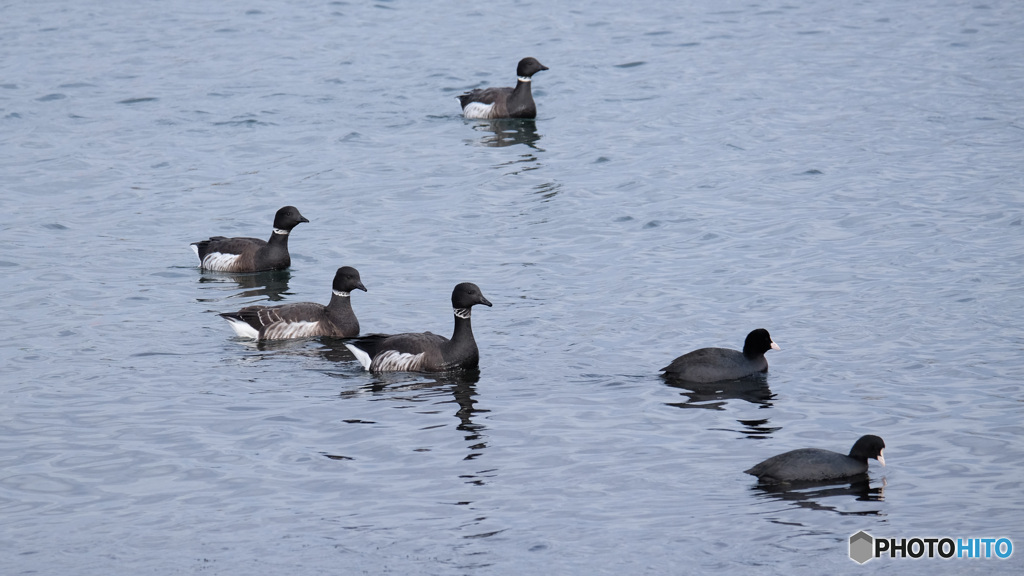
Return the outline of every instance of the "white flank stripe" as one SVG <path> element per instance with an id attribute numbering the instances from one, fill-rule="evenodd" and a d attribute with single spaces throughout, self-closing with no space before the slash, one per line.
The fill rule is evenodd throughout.
<path id="1" fill-rule="evenodd" d="M 259 334 L 258 330 L 254 328 L 247 323 L 246 322 L 231 318 L 226 318 L 226 319 L 231 327 L 238 336 L 243 338 L 258 339 Z"/>
<path id="2" fill-rule="evenodd" d="M 487 119 L 491 117 L 491 114 L 494 104 L 485 104 L 478 102 L 471 102 L 463 108 L 464 117 L 470 119 Z"/>
<path id="3" fill-rule="evenodd" d="M 345 346 L 349 349 L 364 368 L 364 369 L 368 371 L 372 362 L 372 360 L 368 354 L 362 350 L 351 344 L 346 343 Z"/>
<path id="4" fill-rule="evenodd" d="M 270 340 L 283 339 L 289 339 L 311 337 L 319 335 L 319 322 L 300 321 L 291 323 L 285 322 L 277 322 L 267 327 L 264 331 L 264 339 Z"/>
<path id="5" fill-rule="evenodd" d="M 231 271 L 240 255 L 236 254 L 213 252 L 206 255 L 202 262 L 202 268 L 214 271 Z"/>
<path id="6" fill-rule="evenodd" d="M 373 371 L 416 371 L 421 369 L 422 359 L 425 353 L 414 354 L 408 353 L 402 353 L 392 350 L 388 350 L 378 354 L 373 360 L 372 367 Z"/>

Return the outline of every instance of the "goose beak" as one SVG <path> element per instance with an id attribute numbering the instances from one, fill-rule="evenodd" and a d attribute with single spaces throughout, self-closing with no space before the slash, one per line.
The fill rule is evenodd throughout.
<path id="1" fill-rule="evenodd" d="M 489 307 L 492 307 L 492 303 L 487 300 L 486 298 L 481 295 L 479 303 L 485 305 Z"/>
<path id="2" fill-rule="evenodd" d="M 357 288 L 368 292 L 367 288 L 366 288 L 360 281 L 356 287 Z"/>

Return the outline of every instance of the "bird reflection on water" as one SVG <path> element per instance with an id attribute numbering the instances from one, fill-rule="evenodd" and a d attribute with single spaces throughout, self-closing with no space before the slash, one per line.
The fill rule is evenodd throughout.
<path id="1" fill-rule="evenodd" d="M 456 408 L 455 416 L 460 422 L 455 428 L 468 433 L 465 440 L 480 440 L 479 433 L 486 427 L 473 421 L 474 415 L 489 411 L 475 407 L 477 392 L 475 387 L 481 375 L 478 370 L 456 372 L 439 374 L 428 374 L 404 372 L 390 372 L 375 374 L 373 382 L 355 390 L 340 392 L 341 398 L 362 396 L 368 393 L 379 395 L 383 394 L 395 399 L 419 403 L 428 402 L 447 392 L 452 394 Z M 451 400 L 439 403 L 447 403 Z"/>
<path id="2" fill-rule="evenodd" d="M 724 411 L 730 400 L 742 400 L 755 405 L 759 408 L 772 408 L 775 395 L 769 387 L 765 378 L 761 375 L 743 379 L 706 383 L 699 383 L 680 380 L 667 376 L 663 376 L 667 386 L 681 390 L 680 395 L 688 398 L 682 402 L 670 402 L 665 404 L 675 407 L 686 409 L 693 408 Z M 781 428 L 769 426 L 769 418 L 743 419 L 737 420 L 742 427 L 738 430 L 733 430 L 754 439 L 765 439 Z"/>
<path id="3" fill-rule="evenodd" d="M 668 386 L 682 390 L 681 395 L 688 398 L 687 402 L 669 404 L 683 408 L 701 408 L 719 410 L 723 410 L 728 400 L 734 399 L 741 400 L 757 405 L 762 408 L 769 408 L 773 405 L 771 401 L 775 398 L 766 381 L 763 377 L 756 377 L 708 383 L 699 383 L 673 379 L 666 376 L 665 381 Z"/>
<path id="4" fill-rule="evenodd" d="M 867 473 L 838 481 L 834 480 L 821 482 L 798 482 L 779 484 L 758 483 L 750 489 L 757 493 L 759 499 L 791 503 L 793 507 L 814 510 L 830 511 L 842 515 L 861 516 L 884 515 L 883 511 L 878 509 L 860 510 L 855 511 L 843 510 L 836 506 L 825 505 L 822 501 L 826 498 L 851 497 L 860 502 L 884 502 L 884 491 L 886 484 L 884 477 L 879 486 L 872 487 Z"/>
<path id="5" fill-rule="evenodd" d="M 478 142 L 479 145 L 490 147 L 505 147 L 520 144 L 542 151 L 536 144 L 542 137 L 537 132 L 535 120 L 519 119 L 497 119 L 495 120 L 477 120 L 472 122 L 472 127 L 475 131 L 486 133 Z"/>
<path id="6" fill-rule="evenodd" d="M 476 385 L 480 378 L 479 369 L 447 373 L 431 374 L 404 372 L 387 372 L 373 375 L 372 381 L 355 389 L 345 389 L 338 394 L 341 399 L 371 396 L 416 405 L 435 407 L 454 404 L 454 416 L 459 422 L 454 428 L 464 434 L 463 439 L 467 444 L 468 452 L 462 460 L 475 460 L 487 446 L 484 425 L 476 421 L 477 416 L 490 410 L 478 408 Z M 349 363 L 361 375 L 365 373 L 352 354 L 344 345 L 344 340 L 324 338 L 320 340 L 322 347 L 315 352 L 327 361 Z M 466 483 L 480 485 L 497 473 L 492 468 L 465 474 L 460 476 Z M 338 372 L 337 376 L 343 378 L 350 377 L 347 372 Z M 325 457 L 337 459 L 345 458 L 324 453 Z M 428 412 L 443 412 L 446 410 L 430 408 Z"/>
<path id="7" fill-rule="evenodd" d="M 284 300 L 284 296 L 289 294 L 288 285 L 291 275 L 290 269 L 249 273 L 227 273 L 203 271 L 199 279 L 199 284 L 209 284 L 213 287 L 222 288 L 218 285 L 236 284 L 235 286 L 225 287 L 225 289 L 241 289 L 242 291 L 228 298 L 246 298 L 265 297 L 271 301 L 279 301 Z M 199 301 L 219 301 L 223 298 L 200 298 Z"/>

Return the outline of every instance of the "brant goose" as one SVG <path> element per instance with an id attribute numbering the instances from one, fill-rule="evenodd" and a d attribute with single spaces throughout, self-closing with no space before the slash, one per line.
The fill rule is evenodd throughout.
<path id="1" fill-rule="evenodd" d="M 227 320 L 238 336 L 260 340 L 292 339 L 324 336 L 338 338 L 353 337 L 359 335 L 359 323 L 351 307 L 350 292 L 355 289 L 367 290 L 361 281 L 357 270 L 347 265 L 337 270 L 332 286 L 333 294 L 327 306 L 311 302 L 304 302 L 273 306 L 250 306 L 233 313 L 219 314 Z"/>
<path id="2" fill-rule="evenodd" d="M 521 59 L 517 67 L 518 80 L 515 88 L 504 87 L 496 88 L 474 89 L 458 97 L 462 106 L 464 118 L 477 119 L 520 118 L 532 119 L 536 117 L 536 108 L 531 91 L 532 76 L 537 72 L 549 69 L 531 57 Z"/>
<path id="3" fill-rule="evenodd" d="M 483 295 L 479 287 L 472 283 L 461 283 L 454 288 L 451 299 L 454 310 L 454 332 L 451 340 L 429 332 L 391 335 L 376 334 L 359 338 L 345 345 L 356 357 L 366 370 L 376 372 L 398 371 L 443 372 L 465 369 L 476 369 L 479 361 L 479 353 L 472 331 L 470 318 L 472 306 L 479 304 L 493 306 Z"/>
<path id="4" fill-rule="evenodd" d="M 200 260 L 200 269 L 227 272 L 251 272 L 283 269 L 290 266 L 290 258 L 287 245 L 289 232 L 300 223 L 309 222 L 294 206 L 285 206 L 277 211 L 274 221 L 274 228 L 269 242 L 254 238 L 242 237 L 230 238 L 218 236 L 190 244 Z"/>
<path id="5" fill-rule="evenodd" d="M 756 329 L 748 334 L 745 341 L 743 351 L 719 348 L 705 348 L 690 352 L 675 359 L 667 366 L 661 369 L 667 377 L 694 382 L 703 383 L 744 378 L 758 373 L 767 372 L 768 364 L 764 356 L 769 349 L 780 350 L 779 346 L 773 341 L 766 329 Z"/>
<path id="6" fill-rule="evenodd" d="M 745 471 L 745 473 L 757 476 L 761 482 L 769 483 L 811 481 L 809 482 L 843 478 L 864 474 L 868 469 L 868 459 L 873 458 L 884 466 L 885 462 L 883 455 L 884 442 L 880 437 L 873 435 L 865 435 L 858 439 L 850 451 L 849 456 L 823 449 L 811 448 L 798 449 L 774 456 Z"/>

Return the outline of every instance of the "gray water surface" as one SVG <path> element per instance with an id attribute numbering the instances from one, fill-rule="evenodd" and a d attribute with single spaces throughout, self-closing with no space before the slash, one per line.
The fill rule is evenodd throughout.
<path id="1" fill-rule="evenodd" d="M 862 529 L 878 537 L 1007 537 L 1024 547 L 1024 425 L 1024 58 L 1024 9 L 1019 2 L 589 2 L 228 2 L 18 2 L 0 7 L 0 333 L 0 431 L 0 563 L 5 574 L 609 574 L 1019 573 L 1024 552 L 1005 560 L 875 559 L 861 568 L 847 557 L 848 536 Z M 354 265 L 369 290 L 352 296 L 364 332 L 451 331 L 450 289 L 462 280 L 476 282 L 495 307 L 475 309 L 473 323 L 482 358 L 478 376 L 367 375 L 338 340 L 258 344 L 238 340 L 218 314 L 255 303 L 328 302 L 334 269 Z M 761 489 L 743 470 L 773 454 L 809 445 L 845 452 L 866 432 L 885 438 L 887 468 L 872 461 L 868 481 L 790 490 Z M 270 275 L 200 273 L 188 243 L 213 235 L 269 237 L 274 211 L 293 204 L 311 221 L 292 232 L 292 269 Z M 748 330 L 765 326 L 781 346 L 765 379 L 698 388 L 664 381 L 657 370 L 684 352 L 704 346 L 740 347 Z M 536 122 L 462 120 L 455 96 L 470 88 L 513 83 L 515 62 L 532 55 L 551 68 L 535 76 Z"/>

